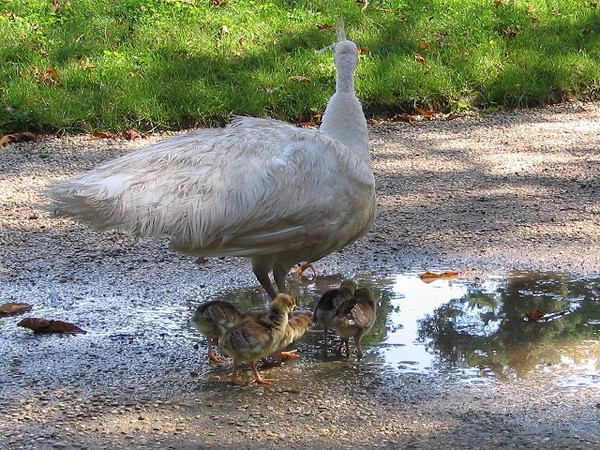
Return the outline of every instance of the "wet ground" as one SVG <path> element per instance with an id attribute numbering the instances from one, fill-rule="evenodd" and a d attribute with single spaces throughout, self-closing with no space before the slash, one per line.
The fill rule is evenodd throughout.
<path id="1" fill-rule="evenodd" d="M 541 374 L 556 377 L 556 382 L 562 385 L 600 386 L 600 278 L 571 276 L 567 274 L 518 272 L 482 279 L 467 271 L 456 277 L 425 282 L 416 274 L 394 274 L 383 278 L 363 274 L 355 277 L 360 286 L 369 286 L 375 294 L 378 305 L 376 324 L 364 341 L 366 352 L 360 363 L 390 372 L 450 376 L 469 382 L 505 381 L 517 378 L 535 378 Z M 109 386 L 112 380 L 133 372 L 136 365 L 154 365 L 160 360 L 199 379 L 223 376 L 229 367 L 204 364 L 205 342 L 189 321 L 198 300 L 183 298 L 157 305 L 146 304 L 143 294 L 140 299 L 115 295 L 100 295 L 91 291 L 75 297 L 65 298 L 65 294 L 50 293 L 40 304 L 35 302 L 33 311 L 17 316 L 0 319 L 3 338 L 0 349 L 14 379 L 22 385 L 32 384 L 52 364 L 60 375 L 55 381 L 57 387 L 70 377 L 69 384 L 85 390 L 85 371 L 106 371 L 111 376 L 103 379 Z M 291 365 L 344 362 L 346 358 L 337 355 L 334 345 L 324 349 L 322 331 L 313 328 L 296 346 L 303 355 L 302 361 Z M 87 334 L 65 336 L 37 334 L 16 325 L 24 317 L 65 318 L 86 330 Z M 294 282 L 291 289 L 298 295 L 298 309 L 311 310 L 314 303 L 325 290 L 338 286 L 343 277 L 330 276 Z M 268 299 L 258 287 L 218 294 L 213 297 L 234 302 L 243 310 L 259 309 L 267 307 Z M 185 365 L 180 363 L 188 359 L 192 348 L 197 351 L 197 364 Z M 170 396 L 165 380 L 162 395 L 155 391 L 151 395 L 157 397 Z M 535 312 L 542 315 L 536 322 L 527 317 Z M 132 398 L 145 395 L 132 387 Z M 143 347 L 132 354 L 125 349 L 137 346 Z M 115 353 L 98 357 L 111 347 Z M 120 359 L 121 354 L 129 361 L 125 365 Z"/>
<path id="2" fill-rule="evenodd" d="M 423 282 L 417 272 L 382 277 L 364 273 L 353 278 L 376 293 L 379 318 L 364 342 L 365 356 L 360 360 L 336 355 L 334 348 L 324 349 L 321 330 L 313 329 L 296 345 L 302 357 L 275 368 L 261 368 L 279 381 L 272 386 L 232 386 L 228 380 L 230 364 L 216 365 L 207 363 L 205 342 L 188 321 L 198 302 L 197 297 L 166 290 L 162 302 L 156 303 L 155 294 L 142 289 L 136 295 L 117 291 L 110 294 L 66 282 L 55 284 L 56 290 L 30 295 L 35 308 L 24 315 L 1 318 L 0 356 L 7 370 L 0 390 L 3 420 L 0 429 L 12 448 L 87 448 L 91 445 L 122 449 L 122 439 L 141 448 L 234 448 L 239 441 L 219 438 L 219 431 L 241 435 L 268 446 L 284 440 L 286 427 L 272 422 L 273 417 L 301 415 L 325 442 L 340 433 L 343 441 L 326 448 L 342 448 L 363 434 L 352 437 L 338 422 L 344 413 L 343 424 L 378 423 L 380 434 L 393 436 L 399 429 L 393 417 L 420 402 L 431 402 L 424 412 L 417 406 L 421 426 L 432 421 L 430 408 L 454 390 L 472 393 L 475 403 L 494 404 L 493 392 L 516 388 L 533 397 L 560 394 L 555 403 L 582 401 L 590 415 L 598 414 L 597 391 L 600 386 L 600 278 L 551 273 L 517 272 L 494 276 L 467 271 L 457 277 Z M 37 335 L 15 324 L 26 316 L 67 319 L 88 331 L 79 335 Z M 341 275 L 296 281 L 291 285 L 298 298 L 299 309 L 309 309 L 322 292 L 339 284 Z M 578 428 L 559 438 L 548 431 L 534 436 L 530 449 L 546 441 L 571 448 L 588 448 L 596 431 Z M 243 309 L 263 308 L 269 301 L 260 288 L 253 287 L 214 293 L 212 297 L 234 301 Z M 524 446 L 515 436 L 524 432 L 507 423 L 506 443 Z M 526 321 L 527 314 L 537 310 L 547 313 L 562 312 L 539 322 Z M 190 424 L 207 420 L 205 409 L 211 410 L 211 429 L 202 433 Z M 397 447 L 393 440 L 362 441 L 367 447 Z M 464 406 L 464 420 L 471 422 L 473 405 Z M 250 374 L 243 370 L 244 378 L 250 382 Z"/>
<path id="3" fill-rule="evenodd" d="M 370 129 L 378 197 L 378 214 L 372 230 L 358 242 L 318 262 L 319 278 L 293 284 L 305 309 L 326 289 L 348 276 L 374 288 L 379 304 L 379 321 L 365 341 L 366 356 L 360 361 L 323 353 L 318 330 L 297 343 L 303 357 L 264 372 L 279 381 L 271 386 L 232 386 L 227 378 L 230 365 L 217 366 L 207 363 L 204 342 L 188 322 L 199 302 L 224 296 L 246 308 L 265 307 L 266 300 L 244 260 L 217 257 L 199 264 L 192 258 L 169 253 L 165 241 L 135 240 L 119 231 L 96 232 L 68 220 L 51 217 L 39 209 L 40 192 L 51 178 L 66 178 L 156 139 L 128 142 L 78 136 L 5 146 L 0 157 L 0 302 L 28 302 L 34 309 L 21 316 L 0 318 L 0 448 L 35 449 L 69 448 L 98 449 L 393 448 L 452 448 L 597 449 L 600 430 L 599 343 L 600 205 L 600 105 L 591 103 L 423 122 L 413 125 L 384 123 Z M 88 332 L 77 336 L 37 335 L 16 325 L 24 316 L 72 321 Z M 427 270 L 450 270 L 474 267 L 456 279 L 425 283 L 417 276 Z M 525 316 L 538 313 L 549 321 L 524 321 Z"/>

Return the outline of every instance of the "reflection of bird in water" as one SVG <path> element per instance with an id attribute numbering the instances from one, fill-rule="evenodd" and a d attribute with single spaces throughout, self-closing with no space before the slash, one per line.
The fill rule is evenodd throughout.
<path id="1" fill-rule="evenodd" d="M 195 311 L 192 317 L 192 322 L 199 332 L 207 338 L 207 355 L 210 360 L 216 363 L 222 362 L 225 357 L 214 355 L 213 350 L 213 346 L 217 346 L 220 338 L 224 335 L 227 330 L 235 325 L 239 321 L 242 316 L 237 307 L 230 302 L 218 300 L 214 300 L 201 304 Z"/>
<path id="2" fill-rule="evenodd" d="M 255 276 L 273 300 L 278 292 L 286 292 L 285 278 L 292 266 L 301 261 L 313 262 L 358 239 L 370 229 L 375 215 L 375 184 L 370 162 L 366 119 L 354 90 L 354 73 L 359 61 L 357 46 L 345 38 L 343 24 L 339 24 L 334 60 L 337 73 L 336 90 L 326 106 L 320 130 L 301 128 L 276 120 L 237 116 L 226 128 L 198 130 L 170 138 L 144 149 L 128 154 L 72 179 L 55 182 L 47 192 L 55 201 L 53 210 L 88 223 L 98 229 L 121 227 L 138 236 L 169 236 L 172 250 L 196 256 L 242 256 L 250 258 Z M 271 272 L 277 288 L 270 281 Z"/>
<path id="3" fill-rule="evenodd" d="M 239 322 L 227 331 L 219 342 L 219 350 L 233 359 L 232 381 L 237 381 L 237 370 L 240 362 L 247 362 L 250 366 L 256 382 L 260 384 L 269 384 L 273 380 L 262 379 L 256 368 L 256 361 L 273 353 L 279 349 L 285 336 L 288 325 L 288 314 L 295 308 L 296 304 L 294 297 L 286 294 L 278 294 L 272 302 L 267 315 L 250 315 Z"/>
<path id="4" fill-rule="evenodd" d="M 366 288 L 357 289 L 353 297 L 347 300 L 339 306 L 333 319 L 333 326 L 340 335 L 342 339 L 337 350 L 339 354 L 343 345 L 345 348 L 347 358 L 350 354 L 349 349 L 349 338 L 353 336 L 356 346 L 356 353 L 359 358 L 363 355 L 361 344 L 362 337 L 371 329 L 375 322 L 376 316 L 376 303 L 370 290 Z"/>
<path id="5" fill-rule="evenodd" d="M 328 331 L 332 326 L 332 322 L 335 316 L 338 307 L 345 302 L 353 298 L 356 288 L 356 283 L 351 280 L 344 280 L 341 284 L 339 288 L 330 289 L 323 294 L 314 308 L 313 315 L 314 322 L 322 327 L 324 331 L 324 344 L 326 348 L 328 344 Z"/>

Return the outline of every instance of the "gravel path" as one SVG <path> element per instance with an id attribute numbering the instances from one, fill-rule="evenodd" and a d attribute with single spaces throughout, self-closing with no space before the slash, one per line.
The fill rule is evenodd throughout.
<path id="1" fill-rule="evenodd" d="M 199 267 L 192 258 L 169 253 L 165 241 L 135 240 L 118 231 L 96 233 L 69 220 L 50 217 L 36 206 L 44 200 L 38 194 L 51 178 L 63 178 L 138 147 L 148 146 L 156 137 L 131 142 L 78 137 L 44 138 L 37 142 L 0 147 L 0 302 L 23 301 L 35 304 L 35 315 L 60 314 L 95 332 L 76 337 L 34 336 L 16 327 L 17 317 L 0 319 L 0 448 L 188 449 L 295 448 L 597 448 L 600 399 L 597 387 L 565 387 L 543 373 L 533 378 L 467 384 L 449 375 L 400 375 L 374 360 L 306 364 L 301 361 L 272 370 L 279 382 L 272 386 L 234 387 L 225 382 L 227 367 L 209 367 L 200 356 L 198 335 L 181 324 L 201 300 L 234 289 L 256 286 L 245 260 L 215 257 Z M 600 274 L 600 103 L 560 105 L 544 109 L 402 123 L 380 123 L 370 128 L 379 207 L 374 229 L 359 242 L 318 262 L 321 274 L 392 273 L 418 270 L 472 267 L 485 274 L 527 269 L 589 275 Z"/>

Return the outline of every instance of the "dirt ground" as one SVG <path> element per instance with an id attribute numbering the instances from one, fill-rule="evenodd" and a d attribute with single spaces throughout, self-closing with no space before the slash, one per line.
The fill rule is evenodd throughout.
<path id="1" fill-rule="evenodd" d="M 194 305 L 225 290 L 256 286 L 246 261 L 233 258 L 216 258 L 199 267 L 193 259 L 168 252 L 165 242 L 132 239 L 121 231 L 94 232 L 69 220 L 50 217 L 37 207 L 43 200 L 38 194 L 51 178 L 64 178 L 135 148 L 147 146 L 158 136 L 131 142 L 77 137 L 51 138 L 0 148 L 0 303 L 23 301 L 35 304 L 40 314 L 85 309 L 96 332 L 77 337 L 33 336 L 16 327 L 19 317 L 0 318 L 0 437 L 0 448 L 31 449 L 74 448 L 90 449 L 395 448 L 549 448 L 598 449 L 600 402 L 599 385 L 566 387 L 544 372 L 533 378 L 469 383 L 449 375 L 399 374 L 375 360 L 324 361 L 315 365 L 299 360 L 271 371 L 279 381 L 271 386 L 233 386 L 226 381 L 227 368 L 210 367 L 200 356 L 205 344 L 191 331 L 169 325 L 188 316 Z M 378 214 L 372 231 L 360 241 L 318 262 L 320 274 L 395 273 L 427 269 L 475 268 L 484 274 L 521 269 L 597 276 L 600 270 L 600 103 L 576 103 L 541 109 L 397 123 L 373 123 L 370 132 L 378 195 Z"/>

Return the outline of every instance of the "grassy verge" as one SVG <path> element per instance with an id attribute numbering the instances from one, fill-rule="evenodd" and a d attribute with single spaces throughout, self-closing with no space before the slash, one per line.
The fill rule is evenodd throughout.
<path id="1" fill-rule="evenodd" d="M 147 130 L 221 124 L 233 113 L 275 117 L 287 120 L 309 120 L 321 112 L 335 84 L 330 52 L 316 52 L 334 41 L 334 22 L 339 15 L 345 17 L 347 34 L 363 49 L 356 87 L 368 116 L 384 116 L 421 107 L 453 111 L 469 108 L 524 107 L 574 98 L 595 99 L 600 97 L 600 6 L 595 1 L 581 0 L 380 0 L 372 0 L 365 10 L 354 0 L 303 1 L 197 0 L 3 0 L 0 7 L 0 134 L 28 129 L 63 132 L 99 129 L 119 130 L 130 127 Z"/>

